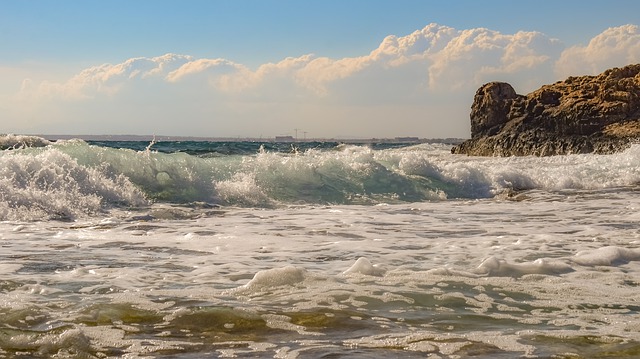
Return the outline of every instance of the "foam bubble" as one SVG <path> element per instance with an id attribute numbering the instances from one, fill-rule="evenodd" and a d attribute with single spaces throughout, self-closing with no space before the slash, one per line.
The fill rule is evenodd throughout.
<path id="1" fill-rule="evenodd" d="M 520 276 L 528 274 L 541 274 L 554 275 L 573 271 L 573 268 L 569 265 L 560 261 L 554 261 L 543 258 L 538 259 L 532 262 L 514 263 L 510 263 L 504 260 L 493 257 L 489 257 L 482 262 L 477 269 L 477 273 L 486 274 L 494 276 Z"/>
<path id="2" fill-rule="evenodd" d="M 373 265 L 367 258 L 361 257 L 348 269 L 343 272 L 343 274 L 362 274 L 372 276 L 384 276 L 386 270 L 382 268 L 377 265 Z"/>
<path id="3" fill-rule="evenodd" d="M 621 263 L 640 260 L 640 249 L 631 249 L 614 246 L 605 247 L 593 250 L 587 250 L 579 251 L 572 259 L 573 262 L 585 266 L 610 266 Z"/>
<path id="4" fill-rule="evenodd" d="M 242 289 L 261 290 L 282 286 L 293 286 L 305 280 L 307 273 L 306 269 L 292 266 L 285 266 L 287 267 L 269 269 L 257 272 L 254 276 L 248 283 L 241 287 Z"/>

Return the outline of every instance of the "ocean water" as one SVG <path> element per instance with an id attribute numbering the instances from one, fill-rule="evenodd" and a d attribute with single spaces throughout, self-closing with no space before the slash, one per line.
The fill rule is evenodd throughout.
<path id="1" fill-rule="evenodd" d="M 412 357 L 417 358 L 640 358 L 640 145 L 614 155 L 574 155 L 550 157 L 477 158 L 450 154 L 450 146 L 438 144 L 395 144 L 357 145 L 330 143 L 160 143 L 60 141 L 53 143 L 39 138 L 0 138 L 0 214 L 0 357 L 71 358 L 340 358 Z"/>

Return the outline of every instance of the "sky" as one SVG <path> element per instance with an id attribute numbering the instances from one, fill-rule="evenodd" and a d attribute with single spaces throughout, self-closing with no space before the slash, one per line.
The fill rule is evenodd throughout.
<path id="1" fill-rule="evenodd" d="M 310 138 L 383 138 L 404 137 L 437 138 L 467 138 L 470 134 L 469 112 L 475 91 L 485 82 L 508 81 L 521 95 L 570 76 L 597 74 L 609 68 L 640 62 L 640 1 L 540 0 L 536 1 L 324 0 L 320 1 L 286 0 L 108 0 L 59 0 L 19 0 L 0 3 L 0 133 L 55 135 L 149 135 L 268 138 L 296 134 Z"/>

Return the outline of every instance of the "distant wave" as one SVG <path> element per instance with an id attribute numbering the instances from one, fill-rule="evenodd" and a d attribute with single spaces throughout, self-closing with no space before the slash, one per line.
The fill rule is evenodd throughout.
<path id="1" fill-rule="evenodd" d="M 51 142 L 43 138 L 35 136 L 17 135 L 9 134 L 7 135 L 0 135 L 0 150 L 13 149 L 17 149 L 31 147 L 41 147 L 46 146 L 51 144 Z"/>

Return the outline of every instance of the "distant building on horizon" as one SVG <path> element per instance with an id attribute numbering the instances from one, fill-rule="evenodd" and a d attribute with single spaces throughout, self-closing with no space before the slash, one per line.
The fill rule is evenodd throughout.
<path id="1" fill-rule="evenodd" d="M 293 136 L 276 136 L 275 138 L 275 142 L 294 142 L 296 141 Z"/>
<path id="2" fill-rule="evenodd" d="M 399 142 L 420 142 L 420 139 L 417 137 L 396 137 L 395 140 Z"/>

